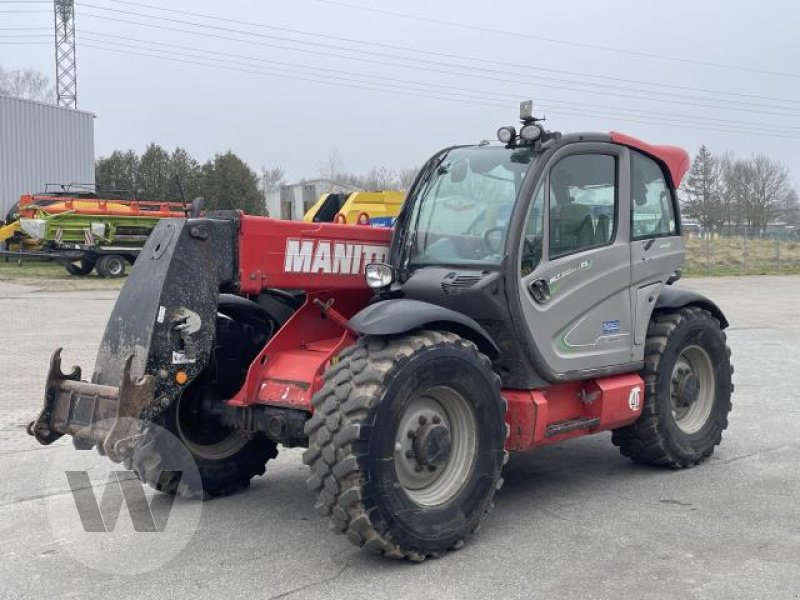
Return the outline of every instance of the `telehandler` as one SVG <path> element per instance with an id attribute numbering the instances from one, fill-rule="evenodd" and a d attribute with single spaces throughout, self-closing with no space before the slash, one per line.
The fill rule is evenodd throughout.
<path id="1" fill-rule="evenodd" d="M 69 433 L 78 449 L 96 447 L 163 493 L 223 495 L 244 487 L 277 456 L 277 446 L 302 446 L 317 510 L 354 544 L 391 557 L 420 561 L 462 546 L 491 509 L 509 451 L 524 451 L 609 429 L 622 454 L 639 463 L 675 468 L 690 467 L 710 457 L 727 426 L 733 385 L 724 314 L 709 298 L 673 285 L 684 258 L 676 189 L 689 164 L 684 149 L 652 145 L 623 134 L 548 132 L 523 102 L 520 126 L 500 127 L 497 144 L 454 146 L 436 153 L 420 170 L 393 229 L 276 220 L 230 213 L 161 221 L 147 242 L 119 296 L 103 337 L 91 381 L 82 381 L 79 368 L 65 375 L 56 350 L 47 379 L 43 409 L 28 431 L 45 445 Z M 177 438 L 190 451 L 200 471 L 200 482 L 183 482 L 169 439 Z M 120 417 L 136 417 L 142 425 L 132 428 Z M 157 434 L 154 422 L 175 436 Z"/>

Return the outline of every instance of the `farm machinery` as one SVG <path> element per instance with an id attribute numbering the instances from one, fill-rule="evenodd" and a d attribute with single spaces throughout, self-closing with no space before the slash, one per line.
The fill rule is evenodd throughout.
<path id="1" fill-rule="evenodd" d="M 354 544 L 391 557 L 420 561 L 463 546 L 491 509 L 509 451 L 526 451 L 608 429 L 622 454 L 639 463 L 674 468 L 692 467 L 710 456 L 726 428 L 733 386 L 725 316 L 709 298 L 673 285 L 684 257 L 676 190 L 688 166 L 688 155 L 677 147 L 652 145 L 620 133 L 563 134 L 545 130 L 524 103 L 520 126 L 500 127 L 497 144 L 449 147 L 435 154 L 420 170 L 393 229 L 276 220 L 228 213 L 159 221 L 124 285 L 107 326 L 90 381 L 82 380 L 80 368 L 64 374 L 59 349 L 52 358 L 42 411 L 28 431 L 45 445 L 68 433 L 78 449 L 96 448 L 163 493 L 216 496 L 245 487 L 283 447 L 301 446 L 317 511 Z M 195 459 L 202 481 L 190 486 L 170 459 L 172 445 L 151 423 L 175 435 Z M 121 417 L 137 417 L 141 426 L 123 426 Z"/>
<path id="2" fill-rule="evenodd" d="M 342 224 L 348 224 L 369 225 L 381 227 L 391 227 L 402 207 L 404 199 L 404 193 L 400 191 L 356 191 L 344 193 L 330 193 L 321 195 L 317 202 L 307 211 L 302 220 L 308 222 L 332 222 Z"/>
<path id="3" fill-rule="evenodd" d="M 22 196 L 8 224 L 0 228 L 0 242 L 5 242 L 8 249 L 1 254 L 18 258 L 45 258 L 63 261 L 68 274 L 84 276 L 95 270 L 102 277 L 122 277 L 128 264 L 133 264 L 147 238 L 161 219 L 185 217 L 191 205 L 186 203 L 107 199 L 101 198 L 92 193 L 59 192 L 53 193 Z"/>

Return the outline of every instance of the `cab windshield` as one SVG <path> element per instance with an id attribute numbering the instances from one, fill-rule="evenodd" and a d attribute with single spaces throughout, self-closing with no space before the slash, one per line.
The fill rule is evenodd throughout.
<path id="1" fill-rule="evenodd" d="M 408 265 L 479 263 L 497 264 L 502 258 L 504 243 L 516 197 L 533 156 L 531 148 L 510 149 L 502 147 L 479 146 L 453 149 L 447 153 L 420 187 L 408 223 Z"/>

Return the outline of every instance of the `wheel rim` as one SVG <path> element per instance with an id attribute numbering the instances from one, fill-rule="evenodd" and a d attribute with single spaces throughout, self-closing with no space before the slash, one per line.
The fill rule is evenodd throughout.
<path id="1" fill-rule="evenodd" d="M 685 348 L 679 356 L 673 369 L 670 385 L 670 398 L 672 414 L 678 427 L 686 434 L 693 434 L 700 430 L 706 423 L 712 411 L 714 403 L 716 386 L 713 364 L 707 352 L 699 346 L 693 345 Z"/>
<path id="2" fill-rule="evenodd" d="M 241 450 L 251 437 L 246 432 L 222 427 L 217 419 L 210 419 L 202 414 L 202 410 L 197 407 L 199 399 L 183 395 L 177 400 L 178 404 L 176 408 L 176 426 L 180 439 L 193 456 L 211 460 L 218 460 L 226 458 Z"/>
<path id="3" fill-rule="evenodd" d="M 107 269 L 110 275 L 114 276 L 118 276 L 124 271 L 124 266 L 121 260 L 117 259 L 110 259 L 107 263 Z"/>
<path id="4" fill-rule="evenodd" d="M 463 487 L 473 468 L 477 445 L 477 424 L 471 403 L 459 392 L 448 386 L 440 385 L 425 390 L 411 399 L 401 417 L 395 440 L 395 469 L 399 484 L 413 501 L 420 505 L 431 506 L 443 504 L 455 496 Z"/>

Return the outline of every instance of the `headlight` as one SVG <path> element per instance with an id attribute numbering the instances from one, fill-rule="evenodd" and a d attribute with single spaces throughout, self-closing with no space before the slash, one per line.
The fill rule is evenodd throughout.
<path id="1" fill-rule="evenodd" d="M 541 137 L 542 131 L 541 127 L 536 124 L 532 123 L 524 126 L 520 131 L 520 136 L 523 140 L 528 141 L 535 141 Z"/>
<path id="2" fill-rule="evenodd" d="M 513 142 L 516 136 L 516 131 L 514 127 L 510 126 L 506 126 L 498 129 L 497 134 L 498 140 L 503 143 L 507 144 Z"/>
<path id="3" fill-rule="evenodd" d="M 391 266 L 383 263 L 376 263 L 372 264 L 367 264 L 365 268 L 365 276 L 368 287 L 375 289 L 383 288 L 389 285 L 393 282 L 393 270 Z"/>
<path id="4" fill-rule="evenodd" d="M 19 220 L 21 229 L 33 240 L 43 240 L 45 237 L 47 221 L 43 219 L 28 219 L 24 218 Z"/>

